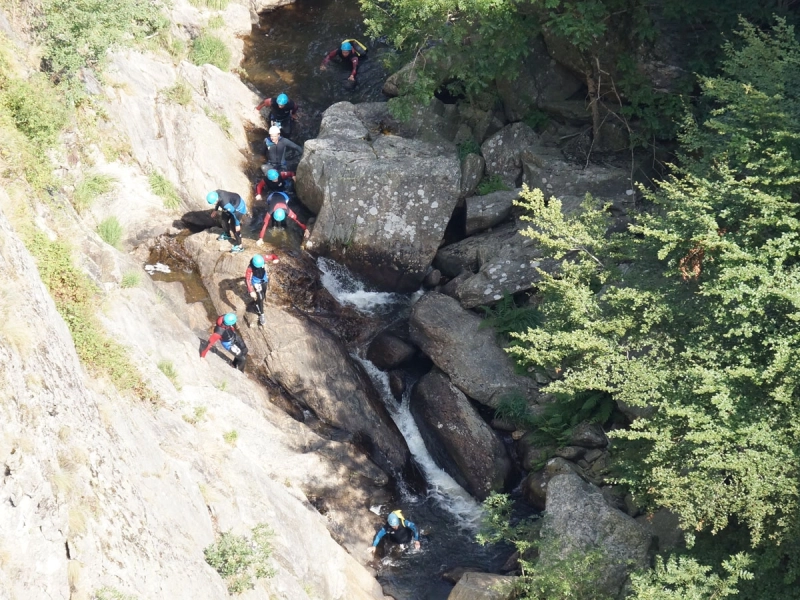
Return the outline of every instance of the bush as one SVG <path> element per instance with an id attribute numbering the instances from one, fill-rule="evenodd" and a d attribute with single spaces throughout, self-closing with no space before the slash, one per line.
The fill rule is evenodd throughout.
<path id="1" fill-rule="evenodd" d="M 499 175 L 486 175 L 477 187 L 477 195 L 485 195 L 497 191 L 504 191 L 509 189 L 503 182 Z"/>
<path id="2" fill-rule="evenodd" d="M 66 124 L 68 116 L 66 109 L 57 99 L 57 94 L 44 76 L 37 73 L 28 80 L 12 79 L 3 82 L 3 89 L 0 95 L 0 102 L 6 110 L 14 125 L 29 140 L 40 149 L 48 148 L 56 142 L 59 134 Z"/>
<path id="3" fill-rule="evenodd" d="M 116 179 L 108 175 L 96 174 L 87 177 L 77 184 L 73 193 L 73 204 L 78 211 L 81 212 L 91 207 L 94 200 L 100 196 L 112 190 Z"/>
<path id="4" fill-rule="evenodd" d="M 181 205 L 181 199 L 177 191 L 170 181 L 159 172 L 153 170 L 148 177 L 150 186 L 152 192 L 163 199 L 164 205 L 168 210 L 175 210 Z"/>
<path id="5" fill-rule="evenodd" d="M 112 215 L 100 223 L 97 228 L 98 235 L 108 244 L 118 249 L 119 249 L 123 233 L 123 229 L 117 218 Z"/>
<path id="6" fill-rule="evenodd" d="M 194 40 L 192 46 L 189 56 L 191 62 L 196 65 L 211 64 L 224 71 L 228 70 L 231 59 L 231 54 L 230 50 L 224 42 L 220 38 L 208 33 L 203 33 Z"/>
<path id="7" fill-rule="evenodd" d="M 230 532 L 223 532 L 215 543 L 204 549 L 205 561 L 217 571 L 227 584 L 229 593 L 238 594 L 253 587 L 257 579 L 270 577 L 275 573 L 268 567 L 268 560 L 272 551 L 270 540 L 272 533 L 266 524 L 260 524 L 253 528 L 251 538 L 234 534 Z"/>

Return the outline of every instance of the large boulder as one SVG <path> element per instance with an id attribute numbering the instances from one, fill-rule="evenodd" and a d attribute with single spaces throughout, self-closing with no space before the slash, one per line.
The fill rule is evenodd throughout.
<path id="1" fill-rule="evenodd" d="M 485 160 L 480 155 L 473 153 L 469 153 L 463 160 L 461 166 L 461 180 L 460 197 L 465 198 L 473 195 L 476 189 L 483 177 L 485 166 Z"/>
<path id="2" fill-rule="evenodd" d="M 460 579 L 446 600 L 510 600 L 515 597 L 514 588 L 516 577 L 474 572 L 467 572 Z"/>
<path id="3" fill-rule="evenodd" d="M 410 318 L 410 339 L 443 371 L 449 375 L 454 385 L 469 397 L 485 405 L 496 408 L 504 396 L 518 393 L 534 403 L 538 397 L 535 383 L 532 379 L 515 374 L 513 362 L 507 353 L 498 345 L 495 332 L 491 328 L 481 327 L 482 319 L 475 314 L 463 309 L 455 299 L 436 292 L 428 292 L 414 305 Z"/>
<path id="4" fill-rule="evenodd" d="M 319 214 L 308 246 L 318 253 L 330 254 L 380 287 L 401 291 L 410 291 L 418 288 L 441 242 L 446 227 L 459 196 L 460 168 L 453 144 L 443 139 L 439 143 L 423 142 L 378 132 L 372 135 L 359 117 L 354 104 L 343 102 L 333 105 L 324 113 L 319 138 L 306 142 L 304 155 L 297 172 L 297 191 L 304 204 Z"/>
<path id="5" fill-rule="evenodd" d="M 504 488 L 511 466 L 507 453 L 500 439 L 482 418 L 463 393 L 453 385 L 447 376 L 437 370 L 427 374 L 414 387 L 410 401 L 410 408 L 429 449 L 437 463 L 443 468 L 474 496 L 482 501 L 493 491 L 500 491 Z"/>
<path id="6" fill-rule="evenodd" d="M 510 216 L 514 200 L 519 196 L 519 190 L 506 191 L 502 190 L 481 196 L 474 196 L 466 199 L 466 235 L 471 235 L 494 226 L 504 221 Z"/>
<path id="7" fill-rule="evenodd" d="M 624 586 L 630 571 L 648 567 L 654 540 L 651 530 L 621 511 L 611 507 L 604 498 L 599 488 L 582 480 L 576 473 L 555 475 L 547 485 L 546 513 L 541 532 L 544 543 L 541 548 L 540 564 L 545 567 L 560 560 L 571 560 L 586 553 L 599 550 L 602 554 L 597 566 L 596 585 L 604 592 L 612 596 L 618 595 Z"/>
<path id="8" fill-rule="evenodd" d="M 488 232 L 483 232 L 466 238 L 458 242 L 445 246 L 438 250 L 433 263 L 446 277 L 456 277 L 464 271 L 470 275 L 478 272 L 485 261 L 499 255 L 501 251 L 518 233 L 517 223 L 505 223 Z"/>
<path id="9" fill-rule="evenodd" d="M 548 55 L 546 46 L 540 37 L 531 40 L 530 53 L 524 58 L 520 72 L 515 79 L 498 79 L 497 88 L 502 100 L 507 119 L 512 122 L 523 120 L 537 109 L 539 103 L 560 101 L 567 99 L 584 87 L 583 82 Z"/>
<path id="10" fill-rule="evenodd" d="M 515 187 L 522 170 L 522 162 L 521 157 L 524 150 L 538 141 L 539 137 L 529 126 L 522 122 L 518 122 L 506 126 L 484 142 L 481 147 L 481 151 L 486 163 L 487 174 L 500 176 L 504 183 L 510 187 Z"/>
<path id="11" fill-rule="evenodd" d="M 370 344 L 367 353 L 367 359 L 380 369 L 386 371 L 394 370 L 414 356 L 416 349 L 405 341 L 390 333 L 386 332 L 381 332 Z"/>
<path id="12" fill-rule="evenodd" d="M 284 310 L 272 304 L 274 296 L 270 294 L 264 308 L 267 325 L 259 328 L 246 311 L 250 300 L 244 287 L 243 276 L 251 254 L 221 254 L 213 232 L 202 232 L 186 238 L 184 245 L 196 263 L 214 305 L 219 313 L 232 312 L 242 315 L 239 329 L 249 349 L 249 363 L 265 367 L 268 376 L 286 390 L 296 401 L 312 410 L 323 421 L 353 434 L 370 448 L 370 455 L 382 468 L 393 471 L 404 468 L 409 458 L 408 448 L 368 377 L 360 366 L 355 363 L 339 339 L 321 325 L 297 311 Z M 297 272 L 293 279 L 304 277 L 303 269 L 314 268 L 284 254 L 280 267 L 272 267 L 273 271 L 291 269 Z M 271 279 L 279 279 L 273 272 Z M 298 297 L 293 302 L 302 302 Z"/>

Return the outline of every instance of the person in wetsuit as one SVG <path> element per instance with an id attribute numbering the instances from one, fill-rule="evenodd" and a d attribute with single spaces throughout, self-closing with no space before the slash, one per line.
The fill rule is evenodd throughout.
<path id="1" fill-rule="evenodd" d="M 205 358 L 208 352 L 217 342 L 221 342 L 222 346 L 234 356 L 232 366 L 242 371 L 244 371 L 248 350 L 243 340 L 236 330 L 237 316 L 233 313 L 227 313 L 227 314 L 219 316 L 214 327 L 213 332 L 204 348 L 200 353 L 200 358 Z"/>
<path id="2" fill-rule="evenodd" d="M 287 217 L 295 222 L 304 232 L 303 237 L 307 239 L 310 233 L 305 225 L 300 222 L 296 215 L 288 206 L 289 198 L 287 194 L 283 192 L 273 192 L 267 199 L 267 211 L 264 223 L 259 234 L 259 237 L 256 243 L 259 246 L 263 245 L 263 238 L 271 222 L 279 223 L 283 223 Z"/>
<path id="3" fill-rule="evenodd" d="M 238 194 L 222 190 L 216 190 L 208 193 L 206 197 L 207 203 L 215 205 L 211 214 L 212 218 L 219 217 L 220 225 L 223 230 L 223 234 L 219 236 L 218 240 L 232 239 L 234 243 L 230 253 L 243 252 L 243 247 L 241 235 L 241 223 L 247 212 L 246 201 Z"/>
<path id="4" fill-rule="evenodd" d="M 343 64 L 351 68 L 351 72 L 348 80 L 355 83 L 359 63 L 360 59 L 365 58 L 367 47 L 356 40 L 346 40 L 341 43 L 339 48 L 333 50 L 327 54 L 320 67 L 321 70 L 326 70 L 328 63 L 332 60 L 336 59 Z"/>
<path id="5" fill-rule="evenodd" d="M 262 114 L 270 127 L 275 126 L 281 128 L 281 135 L 286 138 L 290 137 L 293 127 L 293 123 L 297 118 L 297 112 L 299 108 L 296 102 L 290 100 L 286 94 L 282 93 L 275 98 L 270 97 L 265 99 L 256 107 Z M 265 112 L 268 107 L 270 109 L 268 113 Z"/>
<path id="6" fill-rule="evenodd" d="M 264 301 L 266 290 L 269 284 L 269 276 L 266 269 L 266 262 L 270 261 L 274 263 L 278 263 L 279 259 L 277 255 L 273 254 L 267 255 L 255 254 L 251 260 L 245 274 L 245 280 L 249 294 L 254 302 L 254 306 L 259 317 L 259 325 L 264 325 L 265 321 L 265 315 L 263 309 Z"/>
<path id="7" fill-rule="evenodd" d="M 387 518 L 387 522 L 382 527 L 376 534 L 371 547 L 371 550 L 374 555 L 379 544 L 385 535 L 391 541 L 396 544 L 407 544 L 412 541 L 414 549 L 420 549 L 419 535 L 419 531 L 416 525 L 412 522 L 405 519 L 400 510 L 397 510 L 390 513 Z"/>
<path id="8" fill-rule="evenodd" d="M 286 171 L 287 169 L 287 154 L 290 149 L 302 156 L 303 150 L 300 146 L 289 140 L 281 136 L 281 129 L 277 126 L 272 126 L 268 131 L 268 136 L 265 141 L 267 164 L 269 168 Z"/>
<path id="9" fill-rule="evenodd" d="M 274 192 L 283 192 L 288 195 L 293 193 L 293 183 L 295 179 L 295 173 L 292 171 L 280 171 L 275 169 L 271 169 L 266 164 L 261 167 L 263 175 L 259 180 L 256 186 L 256 193 L 255 200 L 260 202 L 263 193 L 270 194 Z"/>

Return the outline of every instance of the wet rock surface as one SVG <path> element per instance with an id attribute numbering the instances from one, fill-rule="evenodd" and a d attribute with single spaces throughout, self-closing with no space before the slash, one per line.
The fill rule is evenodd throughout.
<path id="1" fill-rule="evenodd" d="M 468 572 L 461 576 L 452 592 L 448 597 L 448 600 L 510 600 L 514 597 L 513 584 L 516 578 L 508 576 L 483 573 Z"/>
<path id="2" fill-rule="evenodd" d="M 446 375 L 438 371 L 434 371 L 421 378 L 412 391 L 410 408 L 433 456 L 440 465 L 476 498 L 483 500 L 493 491 L 503 490 L 511 468 L 511 464 L 502 442 L 481 417 L 463 393 L 454 386 Z"/>

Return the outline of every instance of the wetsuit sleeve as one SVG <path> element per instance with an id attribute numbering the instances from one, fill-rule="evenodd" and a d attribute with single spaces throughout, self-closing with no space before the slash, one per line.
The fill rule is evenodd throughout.
<path id="1" fill-rule="evenodd" d="M 288 148 L 292 149 L 302 154 L 304 149 L 290 140 L 283 138 L 283 141 L 285 141 Z"/>
<path id="2" fill-rule="evenodd" d="M 418 541 L 419 539 L 419 532 L 417 527 L 413 522 L 406 520 L 404 524 L 406 524 L 404 525 L 413 531 L 414 537 L 413 536 L 414 541 Z"/>
<path id="3" fill-rule="evenodd" d="M 296 173 L 295 172 L 287 171 L 282 171 L 284 172 L 280 172 L 280 177 L 284 179 L 292 178 L 295 177 Z"/>
<path id="4" fill-rule="evenodd" d="M 292 101 L 293 105 L 294 105 L 290 112 L 290 114 L 295 118 L 299 109 L 299 105 L 294 101 Z"/>
<path id="5" fill-rule="evenodd" d="M 248 293 L 252 293 L 254 290 L 252 284 L 252 270 L 251 266 L 248 266 L 248 267 L 245 274 L 245 280 L 248 292 Z"/>
<path id="6" fill-rule="evenodd" d="M 335 49 L 330 52 L 327 55 L 323 61 L 322 65 L 325 65 L 329 63 L 332 59 L 336 57 L 338 50 L 339 49 Z"/>
<path id="7" fill-rule="evenodd" d="M 382 538 L 386 535 L 386 531 L 385 527 L 382 527 L 376 534 L 372 544 L 373 547 L 377 546 Z"/>
<path id="8" fill-rule="evenodd" d="M 259 110 L 265 107 L 267 107 L 271 106 L 271 97 L 267 97 L 255 108 Z"/>
<path id="9" fill-rule="evenodd" d="M 357 72 L 359 61 L 358 57 L 354 56 L 351 61 L 352 68 L 351 75 L 353 77 L 355 77 Z"/>
<path id="10" fill-rule="evenodd" d="M 256 187 L 256 193 L 257 195 L 261 195 L 264 188 L 266 184 L 266 182 L 263 178 L 261 179 L 260 179 Z"/>
<path id="11" fill-rule="evenodd" d="M 305 231 L 306 230 L 306 226 L 299 221 L 296 214 L 290 209 L 289 210 L 287 206 L 288 214 L 289 218 L 290 218 L 299 226 Z"/>
<path id="12" fill-rule="evenodd" d="M 210 337 L 205 348 L 201 352 L 199 357 L 204 358 L 212 346 L 218 342 L 222 338 L 218 333 L 213 333 Z"/>
<path id="13" fill-rule="evenodd" d="M 259 235 L 259 239 L 263 239 L 264 236 L 266 232 L 272 216 L 270 212 L 267 212 L 267 214 L 265 217 L 264 223 L 261 230 Z"/>
<path id="14" fill-rule="evenodd" d="M 271 254 L 269 255 L 264 255 L 264 258 L 266 262 L 271 262 L 275 260 L 279 260 L 279 257 L 275 254 Z"/>

